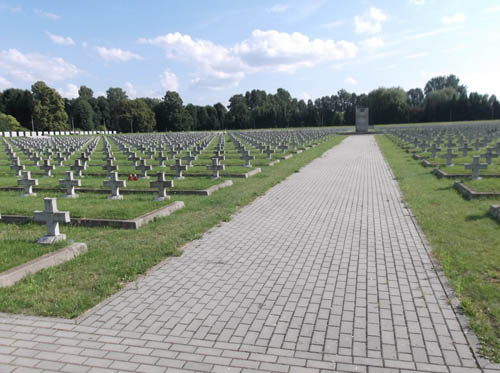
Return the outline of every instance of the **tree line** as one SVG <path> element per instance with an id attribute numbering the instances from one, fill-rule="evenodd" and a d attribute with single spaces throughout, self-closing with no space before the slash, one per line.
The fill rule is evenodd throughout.
<path id="1" fill-rule="evenodd" d="M 56 90 L 39 81 L 32 85 L 31 90 L 10 88 L 0 92 L 0 131 L 12 131 L 33 130 L 37 131 L 60 130 L 115 130 L 119 132 L 186 131 L 233 129 L 301 127 L 310 126 L 338 126 L 354 124 L 356 106 L 370 107 L 370 124 L 418 123 L 424 122 L 500 119 L 500 104 L 495 95 L 480 94 L 476 92 L 468 93 L 466 88 L 455 75 L 435 77 L 429 80 L 423 89 L 415 88 L 406 91 L 400 87 L 378 88 L 366 94 L 357 95 L 342 89 L 330 96 L 325 96 L 312 101 L 293 98 L 287 90 L 280 88 L 273 94 L 260 89 L 231 96 L 228 107 L 220 103 L 204 106 L 185 104 L 177 92 L 167 91 L 163 98 L 142 98 L 130 99 L 122 88 L 108 88 L 105 96 L 94 97 L 93 90 L 85 86 L 79 88 L 78 97 L 73 99 L 62 98 Z"/>

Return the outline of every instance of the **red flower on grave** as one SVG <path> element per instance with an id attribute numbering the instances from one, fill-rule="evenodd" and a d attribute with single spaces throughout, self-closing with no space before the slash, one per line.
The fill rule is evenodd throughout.
<path id="1" fill-rule="evenodd" d="M 138 180 L 138 178 L 136 174 L 133 175 L 133 180 L 136 181 Z"/>
<path id="2" fill-rule="evenodd" d="M 130 174 L 128 177 L 128 181 L 132 181 L 133 180 L 133 176 Z"/>

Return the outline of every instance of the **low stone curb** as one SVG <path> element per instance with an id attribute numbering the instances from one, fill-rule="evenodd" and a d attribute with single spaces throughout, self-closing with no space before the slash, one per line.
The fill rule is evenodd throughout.
<path id="1" fill-rule="evenodd" d="M 33 274 L 43 269 L 56 266 L 72 259 L 87 251 L 88 249 L 85 243 L 74 243 L 57 251 L 48 253 L 42 256 L 8 270 L 0 273 L 0 287 L 6 287 L 14 285 L 17 282 L 30 274 Z"/>
<path id="2" fill-rule="evenodd" d="M 281 160 L 286 160 L 292 157 L 293 155 L 291 154 L 287 154 L 289 155 L 281 156 L 279 156 L 275 157 Z"/>
<path id="3" fill-rule="evenodd" d="M 453 178 L 458 179 L 471 178 L 471 174 L 449 174 L 442 170 L 438 168 L 435 168 L 432 173 L 440 179 L 443 178 Z M 481 179 L 482 178 L 500 178 L 500 174 L 480 174 Z"/>
<path id="4" fill-rule="evenodd" d="M 167 190 L 167 195 L 198 195 L 207 196 L 219 189 L 232 185 L 232 181 L 228 180 L 210 187 L 206 189 L 198 190 L 189 190 L 173 189 Z M 159 192 L 153 189 L 120 189 L 120 194 L 126 195 L 129 194 L 156 194 Z M 75 189 L 75 193 L 87 193 L 108 194 L 112 193 L 110 189 L 77 188 L 76 188 Z M 34 186 L 33 191 L 36 192 L 59 192 L 64 193 L 66 189 L 62 188 L 35 188 Z M 0 191 L 22 191 L 24 187 L 0 187 Z"/>
<path id="5" fill-rule="evenodd" d="M 142 226 L 147 224 L 156 218 L 168 216 L 175 211 L 184 207 L 184 201 L 175 201 L 175 202 L 153 211 L 134 219 L 125 220 L 115 219 L 78 218 L 71 218 L 70 225 L 89 227 L 109 227 L 121 229 L 129 229 L 134 230 L 138 229 Z M 13 223 L 17 224 L 30 223 L 34 222 L 33 217 L 29 216 L 7 215 L 3 215 L 0 220 L 0 222 L 7 223 Z"/>
<path id="6" fill-rule="evenodd" d="M 278 159 L 276 160 L 275 160 L 269 163 L 268 166 L 273 166 L 281 161 Z"/>
<path id="7" fill-rule="evenodd" d="M 423 159 L 421 163 L 422 166 L 427 167 L 431 167 L 433 166 L 432 163 L 431 164 L 428 160 L 424 159 Z"/>
<path id="8" fill-rule="evenodd" d="M 245 174 L 246 175 L 245 178 L 248 178 L 256 174 L 261 173 L 261 168 L 255 168 L 255 169 L 250 171 Z"/>
<path id="9" fill-rule="evenodd" d="M 170 195 L 179 194 L 187 194 L 210 196 L 212 193 L 222 188 L 228 187 L 233 185 L 233 184 L 232 180 L 228 180 L 221 183 L 212 186 L 206 189 L 202 190 L 171 190 L 166 193 Z"/>
<path id="10" fill-rule="evenodd" d="M 489 208 L 488 213 L 495 219 L 500 222 L 500 205 L 491 205 Z"/>
<path id="11" fill-rule="evenodd" d="M 458 181 L 453 184 L 453 185 L 456 190 L 466 199 L 469 200 L 483 198 L 500 197 L 500 193 L 494 192 L 477 192 L 472 189 L 463 183 Z"/>

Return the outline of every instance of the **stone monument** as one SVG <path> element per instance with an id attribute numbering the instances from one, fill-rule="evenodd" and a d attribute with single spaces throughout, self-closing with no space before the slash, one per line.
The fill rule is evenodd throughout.
<path id="1" fill-rule="evenodd" d="M 369 128 L 369 109 L 364 107 L 356 107 L 356 116 L 355 120 L 356 128 L 356 133 L 367 133 Z"/>

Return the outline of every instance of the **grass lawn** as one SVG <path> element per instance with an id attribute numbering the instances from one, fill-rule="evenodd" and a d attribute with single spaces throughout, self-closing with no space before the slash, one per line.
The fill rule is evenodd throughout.
<path id="1" fill-rule="evenodd" d="M 53 197 L 57 198 L 57 206 L 60 211 L 70 211 L 70 217 L 77 218 L 129 219 L 135 218 L 166 205 L 176 200 L 182 199 L 181 196 L 171 196 L 171 200 L 161 201 L 154 201 L 155 194 L 134 194 L 124 195 L 124 199 L 120 200 L 107 200 L 107 194 L 87 193 L 80 193 L 78 199 L 71 199 L 63 198 L 63 193 L 53 192 L 38 192 L 36 197 L 30 197 L 20 198 L 18 192 L 1 192 L 0 199 L 1 213 L 5 215 L 17 215 L 32 216 L 34 210 L 44 210 L 44 205 L 43 198 L 48 197 Z"/>
<path id="2" fill-rule="evenodd" d="M 109 228 L 91 228 L 67 226 L 62 227 L 61 231 L 66 234 L 69 240 L 86 243 L 89 250 L 83 255 L 56 267 L 41 271 L 24 279 L 11 287 L 0 289 L 0 312 L 18 313 L 69 318 L 74 318 L 119 290 L 128 282 L 132 281 L 168 256 L 181 255 L 179 249 L 184 244 L 199 237 L 204 232 L 223 221 L 227 221 L 237 209 L 249 203 L 285 178 L 342 141 L 343 137 L 335 136 L 313 148 L 275 166 L 264 168 L 263 172 L 248 179 L 233 179 L 234 186 L 219 191 L 208 197 L 192 196 L 180 196 L 186 207 L 167 217 L 159 219 L 137 230 L 132 231 Z M 0 224 L 3 236 L 10 240 L 0 240 L 0 254 L 9 245 L 17 242 L 30 250 L 38 250 L 35 240 L 44 234 L 45 226 L 30 224 L 22 225 Z"/>
<path id="3" fill-rule="evenodd" d="M 492 200 L 478 200 L 466 201 L 453 188 L 453 180 L 439 179 L 431 175 L 430 170 L 423 167 L 408 154 L 402 150 L 386 137 L 379 134 L 377 141 L 386 159 L 390 165 L 400 185 L 406 202 L 411 209 L 430 242 L 434 254 L 439 261 L 451 285 L 459 298 L 464 313 L 468 316 L 470 325 L 476 333 L 482 344 L 481 352 L 485 357 L 500 363 L 500 225 L 486 214 Z"/>
<path id="4" fill-rule="evenodd" d="M 495 192 L 500 193 L 500 178 L 484 178 L 480 180 L 464 180 L 464 183 L 475 191 L 478 192 Z M 499 202 L 496 204 L 500 203 L 500 201 L 496 201 Z"/>

